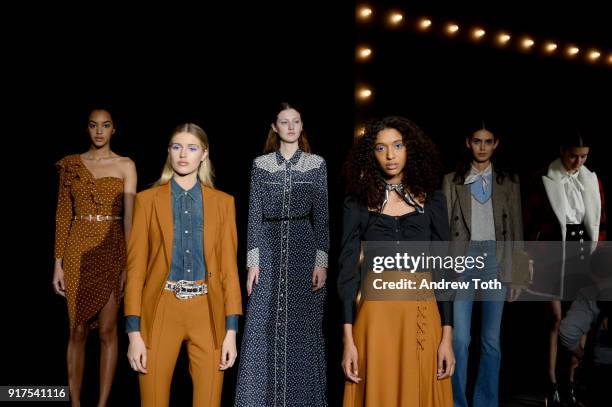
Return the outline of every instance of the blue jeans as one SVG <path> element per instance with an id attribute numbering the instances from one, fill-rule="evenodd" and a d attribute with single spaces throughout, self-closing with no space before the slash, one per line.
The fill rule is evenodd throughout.
<path id="1" fill-rule="evenodd" d="M 466 398 L 467 368 L 469 353 L 471 322 L 474 295 L 481 294 L 482 308 L 481 347 L 480 359 L 473 399 L 473 407 L 487 407 L 498 406 L 499 373 L 501 360 L 500 337 L 500 330 L 506 291 L 505 285 L 501 290 L 484 294 L 474 290 L 471 284 L 471 290 L 460 294 L 454 304 L 453 348 L 456 360 L 456 368 L 452 380 L 454 407 L 467 407 L 468 403 Z M 486 249 L 488 255 L 485 261 L 485 269 L 478 271 L 468 271 L 459 277 L 459 281 L 479 278 L 486 280 L 497 278 L 497 264 L 495 256 L 495 242 L 475 242 L 470 245 L 469 255 L 475 256 Z"/>

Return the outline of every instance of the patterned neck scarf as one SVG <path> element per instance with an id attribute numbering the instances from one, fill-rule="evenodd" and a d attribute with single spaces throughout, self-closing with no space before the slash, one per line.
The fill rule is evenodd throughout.
<path id="1" fill-rule="evenodd" d="M 492 192 L 492 167 L 490 164 L 482 173 L 473 167 L 471 169 L 465 180 L 464 184 L 470 184 L 470 188 L 471 194 L 476 200 L 482 204 L 486 203 L 491 198 Z"/>
<path id="2" fill-rule="evenodd" d="M 423 205 L 419 204 L 404 187 L 403 184 L 391 184 L 385 183 L 385 198 L 379 210 L 380 214 L 388 202 L 389 196 L 390 191 L 394 191 L 399 194 L 406 203 L 411 206 L 415 208 L 418 213 L 424 213 L 424 209 Z"/>

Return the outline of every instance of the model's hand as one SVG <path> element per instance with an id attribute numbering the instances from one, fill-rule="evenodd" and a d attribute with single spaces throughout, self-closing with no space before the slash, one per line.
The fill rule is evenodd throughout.
<path id="1" fill-rule="evenodd" d="M 438 349 L 437 358 L 438 363 L 437 370 L 437 379 L 441 380 L 442 379 L 452 376 L 454 372 L 456 363 L 455 358 L 452 347 L 452 339 L 445 336 L 442 340 Z"/>
<path id="2" fill-rule="evenodd" d="M 222 345 L 221 354 L 221 362 L 219 366 L 219 370 L 225 370 L 233 366 L 237 357 L 236 338 L 236 331 L 232 330 L 228 330 L 225 337 Z"/>
<path id="3" fill-rule="evenodd" d="M 129 340 L 129 345 L 127 354 L 128 360 L 133 370 L 142 373 L 147 373 L 146 367 L 147 365 L 147 350 L 144 342 L 140 333 L 141 332 L 128 332 Z"/>
<path id="4" fill-rule="evenodd" d="M 522 288 L 518 287 L 512 287 L 509 295 L 508 302 L 513 302 L 517 300 L 520 295 L 522 291 Z"/>
<path id="5" fill-rule="evenodd" d="M 55 293 L 64 297 L 66 296 L 65 294 L 64 271 L 62 266 L 60 263 L 56 262 L 54 269 L 54 273 L 52 283 Z"/>
<path id="6" fill-rule="evenodd" d="M 259 275 L 260 271 L 259 267 L 249 267 L 248 269 L 247 284 L 247 293 L 249 297 L 252 293 L 253 283 L 258 284 L 259 282 Z"/>
<path id="7" fill-rule="evenodd" d="M 349 340 L 350 341 L 345 340 L 344 347 L 342 365 L 343 370 L 346 378 L 350 381 L 355 383 L 359 383 L 362 379 L 358 377 L 358 353 L 353 341 Z"/>
<path id="8" fill-rule="evenodd" d="M 325 283 L 327 275 L 327 269 L 322 267 L 316 267 L 314 268 L 312 278 L 312 286 L 313 291 L 319 290 L 321 288 L 325 285 Z"/>

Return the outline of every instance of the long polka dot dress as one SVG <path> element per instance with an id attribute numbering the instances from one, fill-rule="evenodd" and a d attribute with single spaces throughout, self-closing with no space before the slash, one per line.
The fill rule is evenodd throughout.
<path id="1" fill-rule="evenodd" d="M 297 150 L 291 159 L 285 160 L 278 151 L 254 159 L 251 180 L 249 215 L 247 266 L 258 266 L 260 270 L 259 281 L 249 298 L 242 348 L 239 357 L 239 368 L 235 407 L 303 406 L 327 406 L 325 346 L 322 331 L 323 307 L 326 293 L 325 288 L 312 292 L 312 274 L 315 266 L 327 267 L 329 239 L 326 165 L 322 157 Z"/>
<path id="2" fill-rule="evenodd" d="M 88 215 L 104 215 L 121 216 L 123 206 L 123 179 L 115 177 L 105 177 L 96 179 L 85 166 L 80 156 L 76 154 L 65 157 L 56 163 L 60 177 L 56 220 L 55 257 L 63 259 L 65 287 L 71 329 L 82 324 L 92 328 L 97 328 L 97 316 L 112 294 L 118 305 L 120 298 L 120 275 L 126 264 L 126 247 L 122 220 L 112 220 L 94 221 L 74 219 L 75 216 Z"/>

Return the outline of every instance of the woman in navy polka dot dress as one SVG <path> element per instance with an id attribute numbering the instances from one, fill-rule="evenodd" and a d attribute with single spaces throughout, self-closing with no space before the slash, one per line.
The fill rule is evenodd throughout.
<path id="1" fill-rule="evenodd" d="M 265 147 L 266 154 L 255 159 L 252 167 L 249 208 L 247 265 L 248 269 L 247 288 L 249 299 L 239 368 L 235 407 L 300 406 L 326 406 L 326 366 L 324 341 L 322 333 L 323 308 L 326 292 L 325 283 L 327 272 L 329 238 L 326 163 L 320 156 L 312 154 L 303 130 L 300 112 L 284 102 L 271 127 Z"/>

